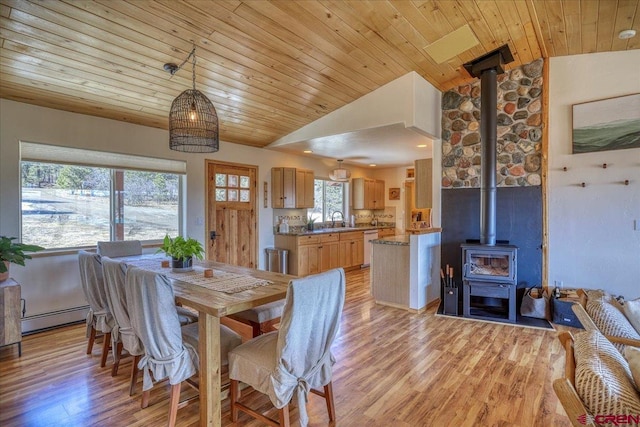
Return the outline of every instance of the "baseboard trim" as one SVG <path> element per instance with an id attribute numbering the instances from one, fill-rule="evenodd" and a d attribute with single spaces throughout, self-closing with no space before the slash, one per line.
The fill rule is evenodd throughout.
<path id="1" fill-rule="evenodd" d="M 89 308 L 88 306 L 82 306 L 68 309 L 28 316 L 22 319 L 22 334 L 25 335 L 38 332 L 56 327 L 63 326 L 69 324 L 85 321 Z"/>

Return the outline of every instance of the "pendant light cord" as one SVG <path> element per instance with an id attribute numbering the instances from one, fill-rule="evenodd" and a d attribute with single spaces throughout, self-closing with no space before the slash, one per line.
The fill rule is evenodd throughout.
<path id="1" fill-rule="evenodd" d="M 192 59 L 192 78 L 193 90 L 196 90 L 196 74 L 195 70 L 196 66 L 196 48 L 194 43 L 192 50 L 185 60 L 179 65 L 174 69 L 170 71 L 172 76 L 180 70 L 189 60 L 190 59 Z"/>

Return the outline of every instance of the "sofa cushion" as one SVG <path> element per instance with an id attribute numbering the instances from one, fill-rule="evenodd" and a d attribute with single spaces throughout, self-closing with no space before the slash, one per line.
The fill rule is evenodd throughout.
<path id="1" fill-rule="evenodd" d="M 624 354 L 625 358 L 629 365 L 634 381 L 636 385 L 636 390 L 640 391 L 640 349 L 630 346 L 626 346 Z"/>
<path id="2" fill-rule="evenodd" d="M 622 312 L 609 303 L 601 299 L 593 299 L 589 298 L 586 307 L 587 312 L 597 327 L 604 335 L 611 336 L 634 339 L 640 340 L 640 335 L 633 327 Z M 624 344 L 614 344 L 621 353 L 624 348 Z"/>
<path id="3" fill-rule="evenodd" d="M 628 364 L 620 352 L 598 331 L 592 330 L 576 334 L 574 345 L 576 365 L 575 376 L 575 388 L 585 406 L 592 415 L 635 415 L 640 414 L 640 396 L 636 390 Z"/>
<path id="4" fill-rule="evenodd" d="M 640 333 L 640 299 L 635 299 L 637 300 L 626 301 L 624 305 L 624 313 L 627 318 L 637 332 Z"/>

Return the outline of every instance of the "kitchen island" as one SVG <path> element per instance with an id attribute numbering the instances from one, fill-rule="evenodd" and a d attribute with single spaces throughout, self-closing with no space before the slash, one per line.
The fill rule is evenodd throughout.
<path id="1" fill-rule="evenodd" d="M 428 304 L 437 302 L 440 296 L 439 278 L 440 258 L 440 228 L 429 228 L 417 231 L 413 230 L 408 234 L 392 236 L 372 241 L 372 252 L 370 280 L 371 284 L 371 293 L 377 303 L 414 311 L 420 311 L 425 310 Z"/>

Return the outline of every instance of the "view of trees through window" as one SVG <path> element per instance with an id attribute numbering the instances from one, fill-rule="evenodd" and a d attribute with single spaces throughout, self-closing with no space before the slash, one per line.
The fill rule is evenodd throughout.
<path id="1" fill-rule="evenodd" d="M 97 241 L 111 240 L 111 223 L 113 218 L 114 235 L 112 240 L 151 240 L 163 238 L 165 234 L 176 235 L 179 229 L 180 174 L 128 170 L 124 171 L 106 168 L 52 164 L 25 161 L 21 163 L 22 193 L 22 242 L 36 244 L 49 248 L 63 248 L 95 245 Z"/>
<path id="2" fill-rule="evenodd" d="M 316 222 L 327 222 L 331 221 L 332 214 L 337 211 L 341 212 L 343 214 L 345 213 L 344 198 L 344 183 L 327 180 L 315 179 L 314 183 L 315 199 L 315 204 L 310 216 L 316 220 Z M 340 219 L 342 222 L 342 218 L 338 215 L 336 215 L 336 220 Z"/>

